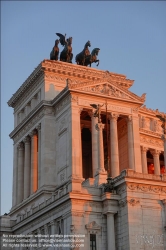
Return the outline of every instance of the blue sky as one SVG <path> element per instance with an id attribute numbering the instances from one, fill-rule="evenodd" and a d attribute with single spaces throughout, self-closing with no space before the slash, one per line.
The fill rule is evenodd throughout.
<path id="1" fill-rule="evenodd" d="M 58 37 L 54 34 L 57 32 L 73 37 L 73 63 L 75 63 L 75 55 L 81 51 L 85 43 L 89 40 L 91 41 L 91 48 L 100 47 L 99 57 L 100 63 L 98 69 L 124 74 L 130 79 L 135 80 L 134 86 L 130 90 L 139 96 L 143 93 L 147 93 L 146 106 L 153 109 L 157 108 L 161 111 L 166 112 L 166 86 L 165 82 L 166 62 L 166 1 L 160 1 L 89 1 L 1 1 L 1 193 L 1 214 L 8 213 L 11 207 L 12 195 L 12 176 L 13 154 L 13 143 L 8 135 L 13 129 L 13 112 L 12 108 L 8 107 L 7 102 L 38 64 L 44 59 L 49 59 L 49 55 L 55 41 Z"/>

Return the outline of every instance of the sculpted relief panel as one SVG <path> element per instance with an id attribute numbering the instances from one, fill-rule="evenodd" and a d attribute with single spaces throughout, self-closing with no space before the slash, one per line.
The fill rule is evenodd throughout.
<path id="1" fill-rule="evenodd" d="M 89 92 L 93 92 L 93 93 L 106 95 L 115 97 L 125 99 L 131 99 L 131 97 L 118 89 L 113 86 L 112 86 L 108 84 L 99 84 L 101 85 L 90 86 L 86 86 L 82 88 L 79 89 L 82 91 Z"/>

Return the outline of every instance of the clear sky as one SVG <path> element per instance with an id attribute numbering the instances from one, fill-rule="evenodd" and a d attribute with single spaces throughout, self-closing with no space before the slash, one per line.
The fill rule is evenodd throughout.
<path id="1" fill-rule="evenodd" d="M 8 213 L 11 207 L 12 195 L 12 176 L 13 154 L 13 143 L 8 135 L 13 129 L 13 109 L 7 105 L 7 102 L 38 64 L 44 59 L 49 59 L 49 55 L 54 43 L 55 39 L 57 39 L 56 32 L 66 34 L 73 37 L 73 63 L 76 54 L 82 51 L 85 43 L 89 40 L 91 41 L 91 48 L 100 47 L 99 57 L 100 63 L 98 69 L 124 74 L 130 79 L 135 80 L 134 86 L 130 90 L 139 96 L 147 92 L 146 107 L 154 109 L 158 108 L 161 112 L 166 112 L 166 86 L 165 82 L 166 68 L 166 1 L 160 1 L 77 1 L 1 1 L 1 191 L 2 193 L 1 214 Z M 60 51 L 63 48 L 59 45 Z M 92 67 L 97 67 L 92 64 Z"/>

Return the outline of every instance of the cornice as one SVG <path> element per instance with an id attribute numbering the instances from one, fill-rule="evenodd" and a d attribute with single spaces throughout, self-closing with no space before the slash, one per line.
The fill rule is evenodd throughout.
<path id="1" fill-rule="evenodd" d="M 12 140 L 16 135 L 18 135 L 18 138 L 17 138 L 18 140 L 20 136 L 18 134 L 22 131 L 23 133 L 26 133 L 34 124 L 38 125 L 36 124 L 45 114 L 49 114 L 51 115 L 53 114 L 53 110 L 49 112 L 45 111 L 46 109 L 51 108 L 52 108 L 51 102 L 49 101 L 41 101 L 23 120 L 9 135 Z M 22 130 L 23 128 L 23 131 Z"/>
<path id="2" fill-rule="evenodd" d="M 8 102 L 7 102 L 10 107 L 14 107 L 16 103 L 29 88 L 33 85 L 36 80 L 42 73 L 42 64 L 40 63 L 30 75 L 20 87 L 13 95 Z"/>
<path id="3" fill-rule="evenodd" d="M 160 139 L 161 139 L 162 135 L 161 133 L 153 132 L 155 131 L 148 130 L 141 128 L 139 128 L 140 134 L 153 137 Z"/>
<path id="4" fill-rule="evenodd" d="M 131 87 L 134 81 L 132 80 L 126 79 L 126 76 L 121 74 L 112 73 L 107 71 L 100 70 L 88 67 L 66 63 L 65 62 L 48 60 L 43 60 L 35 69 L 20 87 L 13 95 L 8 102 L 8 106 L 15 107 L 16 104 L 20 99 L 34 83 L 39 76 L 43 74 L 45 78 L 49 78 L 60 77 L 63 82 L 68 78 L 72 78 L 73 79 L 77 82 L 77 80 L 84 82 L 88 81 L 96 81 L 102 79 L 112 79 L 110 80 L 120 85 L 121 85 L 126 88 L 127 88 Z"/>
<path id="5" fill-rule="evenodd" d="M 144 105 L 139 109 L 139 113 L 142 114 L 147 115 L 151 115 L 155 117 L 157 116 L 155 115 L 161 115 L 162 116 L 166 115 L 166 113 L 162 112 L 161 113 L 158 109 L 154 110 L 150 108 L 147 108 L 146 105 Z"/>

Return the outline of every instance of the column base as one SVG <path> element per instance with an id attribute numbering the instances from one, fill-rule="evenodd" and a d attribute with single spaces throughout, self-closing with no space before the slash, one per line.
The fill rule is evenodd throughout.
<path id="1" fill-rule="evenodd" d="M 104 183 L 106 183 L 107 177 L 107 172 L 105 171 L 100 171 L 100 170 L 96 172 L 95 177 L 95 186 L 98 186 Z"/>
<path id="2" fill-rule="evenodd" d="M 81 192 L 82 186 L 83 185 L 81 185 L 84 180 L 84 178 L 80 178 L 76 177 L 78 178 L 75 177 L 71 177 L 68 187 L 68 191 L 71 192 L 72 191 Z"/>

